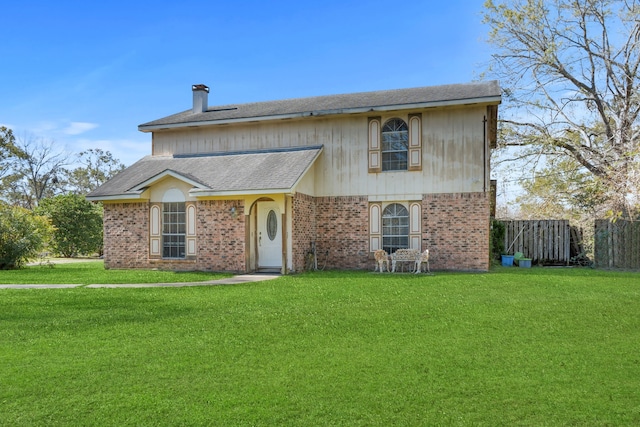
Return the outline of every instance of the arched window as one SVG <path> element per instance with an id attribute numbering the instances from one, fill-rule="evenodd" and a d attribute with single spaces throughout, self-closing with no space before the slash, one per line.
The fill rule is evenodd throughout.
<path id="1" fill-rule="evenodd" d="M 382 128 L 381 136 L 382 156 L 382 171 L 407 170 L 408 146 L 409 134 L 407 124 L 402 120 L 398 118 L 394 118 L 387 121 Z"/>
<path id="2" fill-rule="evenodd" d="M 388 205 L 383 211 L 382 216 L 382 237 L 383 249 L 389 254 L 393 253 L 398 249 L 409 247 L 409 213 L 406 207 L 400 204 L 397 203 Z"/>
<path id="3" fill-rule="evenodd" d="M 162 206 L 162 254 L 163 258 L 185 258 L 186 242 L 186 207 L 184 195 L 179 189 L 170 189 L 164 194 Z"/>

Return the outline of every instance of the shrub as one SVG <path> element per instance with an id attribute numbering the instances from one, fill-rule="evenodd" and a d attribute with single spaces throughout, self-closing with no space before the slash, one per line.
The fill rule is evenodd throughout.
<path id="1" fill-rule="evenodd" d="M 499 259 L 504 252 L 504 248 L 505 228 L 504 224 L 500 221 L 496 220 L 492 220 L 491 225 L 491 253 L 493 259 Z"/>
<path id="2" fill-rule="evenodd" d="M 49 218 L 55 228 L 51 244 L 53 251 L 65 257 L 71 257 L 83 254 L 88 255 L 101 251 L 103 238 L 102 234 L 103 230 L 102 212 L 101 205 L 96 205 L 86 200 L 84 196 L 71 193 L 41 200 L 37 212 Z"/>
<path id="3" fill-rule="evenodd" d="M 10 206 L 0 203 L 0 270 L 14 269 L 19 268 L 30 259 L 36 258 L 40 252 L 44 250 L 51 236 L 52 229 L 48 220 L 44 217 L 37 215 L 33 212 L 23 208 L 14 206 Z"/>

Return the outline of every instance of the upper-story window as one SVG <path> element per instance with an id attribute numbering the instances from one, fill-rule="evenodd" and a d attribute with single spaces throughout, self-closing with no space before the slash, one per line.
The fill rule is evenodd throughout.
<path id="1" fill-rule="evenodd" d="M 407 124 L 402 120 L 398 118 L 394 118 L 387 121 L 382 128 L 381 136 L 382 154 L 382 171 L 407 170 L 409 133 Z"/>

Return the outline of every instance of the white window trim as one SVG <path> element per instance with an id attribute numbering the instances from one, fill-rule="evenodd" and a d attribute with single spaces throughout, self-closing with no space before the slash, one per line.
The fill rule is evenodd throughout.
<path id="1" fill-rule="evenodd" d="M 179 202 L 181 201 L 163 202 L 162 207 L 162 249 L 162 258 L 165 259 L 176 260 L 185 259 L 187 256 L 187 244 L 186 240 L 187 230 L 187 207 L 185 201 Z M 184 205 L 184 224 L 181 222 L 177 222 L 173 225 L 184 225 L 185 233 L 175 232 L 166 232 L 164 228 L 166 224 L 165 221 L 166 216 L 169 215 L 175 214 L 174 210 L 167 213 L 165 213 L 165 207 L 168 205 L 175 205 L 173 204 L 180 205 L 180 204 Z M 165 250 L 168 246 L 165 241 L 165 239 L 170 236 L 175 236 L 184 238 L 184 256 L 165 256 Z"/>
<path id="2" fill-rule="evenodd" d="M 422 147 L 423 143 L 422 138 L 422 113 L 411 113 L 407 117 L 399 116 L 387 117 L 383 119 L 382 117 L 368 117 L 368 173 L 392 172 L 413 171 L 422 171 Z M 385 123 L 395 118 L 402 120 L 407 124 L 408 133 L 407 169 L 391 170 L 382 171 L 382 128 Z"/>
<path id="3" fill-rule="evenodd" d="M 409 126 L 404 118 L 396 117 L 392 117 L 384 121 L 381 128 L 380 133 L 380 140 L 381 170 L 384 172 L 400 172 L 409 170 L 409 137 L 410 133 L 409 130 Z M 407 146 L 405 150 L 387 150 L 385 151 L 383 146 L 384 142 L 384 129 L 387 124 L 393 121 L 400 121 L 406 129 Z M 384 153 L 400 153 L 406 153 L 406 167 L 399 169 L 385 169 L 384 164 Z"/>
<path id="4" fill-rule="evenodd" d="M 374 252 L 379 249 L 383 248 L 382 214 L 387 206 L 394 204 L 399 204 L 405 207 L 409 214 L 409 248 L 422 251 L 422 203 L 418 201 L 387 201 L 383 202 L 370 202 L 369 209 L 369 230 L 370 252 Z"/>
<path id="5" fill-rule="evenodd" d="M 161 203 L 152 203 L 150 207 L 149 230 L 149 257 L 170 260 L 180 260 L 196 256 L 197 254 L 197 234 L 196 223 L 197 213 L 196 202 L 187 202 L 183 192 L 177 188 L 169 188 L 163 195 Z M 163 218 L 164 211 L 163 207 L 165 203 L 185 203 L 185 257 L 163 257 L 164 251 L 164 241 Z"/>

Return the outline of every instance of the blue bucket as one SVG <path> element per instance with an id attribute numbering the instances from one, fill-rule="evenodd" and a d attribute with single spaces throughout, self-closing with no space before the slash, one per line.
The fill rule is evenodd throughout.
<path id="1" fill-rule="evenodd" d="M 501 255 L 501 260 L 502 266 L 508 267 L 513 266 L 514 258 L 514 256 L 512 255 Z"/>
<path id="2" fill-rule="evenodd" d="M 524 268 L 531 268 L 531 259 L 523 258 L 519 260 L 519 267 Z"/>

